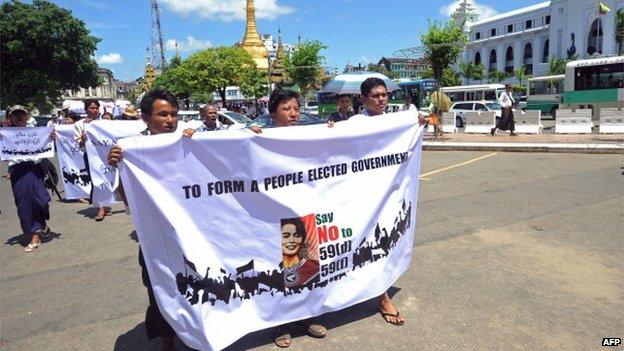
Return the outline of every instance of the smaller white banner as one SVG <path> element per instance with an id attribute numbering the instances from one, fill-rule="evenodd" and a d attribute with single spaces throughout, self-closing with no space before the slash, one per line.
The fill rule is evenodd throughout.
<path id="1" fill-rule="evenodd" d="M 0 129 L 0 135 L 3 135 L 0 139 L 1 151 L 0 159 L 4 161 L 9 160 L 29 158 L 30 159 L 48 158 L 54 156 L 53 141 L 50 135 L 53 129 L 52 127 L 5 127 Z"/>
<path id="2" fill-rule="evenodd" d="M 58 155 L 59 165 L 61 169 L 63 183 L 65 194 L 65 199 L 79 199 L 88 198 L 91 190 L 91 180 L 84 161 L 84 154 L 74 136 L 73 125 L 55 125 L 56 137 L 56 147 Z"/>
<path id="3" fill-rule="evenodd" d="M 118 202 L 114 194 L 115 187 L 118 177 L 118 172 L 116 168 L 108 165 L 107 158 L 109 152 L 112 146 L 116 144 L 119 139 L 132 136 L 136 136 L 146 129 L 146 124 L 141 120 L 123 121 L 99 120 L 88 123 L 86 129 L 87 139 L 86 146 L 92 185 L 93 186 L 92 203 L 96 206 L 105 206 Z"/>

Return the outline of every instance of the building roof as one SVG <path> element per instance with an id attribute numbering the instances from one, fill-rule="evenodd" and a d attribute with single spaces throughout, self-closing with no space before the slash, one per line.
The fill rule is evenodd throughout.
<path id="1" fill-rule="evenodd" d="M 522 8 L 515 10 L 499 14 L 488 18 L 482 19 L 476 22 L 471 25 L 472 27 L 502 19 L 507 18 L 526 13 L 549 7 L 550 5 L 550 1 L 544 2 Z"/>

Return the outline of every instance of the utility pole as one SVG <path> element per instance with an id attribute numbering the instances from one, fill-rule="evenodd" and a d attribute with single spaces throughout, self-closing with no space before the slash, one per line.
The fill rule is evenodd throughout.
<path id="1" fill-rule="evenodd" d="M 161 13 L 159 9 L 158 0 L 150 0 L 151 2 L 151 39 L 152 64 L 155 69 L 161 71 L 165 69 L 166 63 L 164 52 L 163 34 L 161 26 L 160 15 Z"/>

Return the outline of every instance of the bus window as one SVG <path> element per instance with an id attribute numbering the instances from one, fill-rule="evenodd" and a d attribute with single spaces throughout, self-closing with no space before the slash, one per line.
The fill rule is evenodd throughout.
<path id="1" fill-rule="evenodd" d="M 497 96 L 496 91 L 492 90 L 487 90 L 489 91 L 485 91 L 484 100 L 498 101 Z"/>
<path id="2" fill-rule="evenodd" d="M 475 92 L 466 92 L 466 101 L 471 101 L 476 100 L 475 97 Z"/>
<path id="3" fill-rule="evenodd" d="M 574 77 L 575 79 L 575 90 L 581 90 L 604 89 L 617 88 L 621 86 L 624 75 L 622 64 L 609 64 L 607 65 L 598 66 L 578 67 L 576 68 Z"/>
<path id="4" fill-rule="evenodd" d="M 463 101 L 463 96 L 462 98 L 463 93 L 459 92 L 449 92 L 447 94 L 453 103 L 454 102 L 459 101 Z"/>
<path id="5" fill-rule="evenodd" d="M 475 100 L 484 100 L 484 93 L 486 92 L 482 91 L 478 91 L 476 92 L 475 93 Z"/>

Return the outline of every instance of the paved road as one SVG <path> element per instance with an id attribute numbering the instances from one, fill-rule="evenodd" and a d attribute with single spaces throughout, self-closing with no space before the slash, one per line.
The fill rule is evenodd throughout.
<path id="1" fill-rule="evenodd" d="M 624 184 L 622 155 L 596 155 L 456 152 L 425 152 L 422 163 L 423 178 L 419 200 L 417 234 L 411 269 L 395 283 L 394 300 L 408 320 L 404 327 L 389 326 L 376 314 L 374 300 L 322 318 L 330 329 L 327 339 L 317 340 L 303 336 L 294 338 L 291 350 L 500 350 L 599 350 L 602 337 L 622 337 L 624 326 L 623 280 L 624 244 Z M 158 342 L 147 342 L 143 321 L 147 299 L 137 263 L 137 245 L 129 216 L 118 213 L 99 223 L 89 219 L 95 212 L 78 203 L 52 202 L 54 237 L 34 254 L 24 254 L 10 188 L 4 178 L 1 183 L 0 246 L 0 332 L 3 350 L 158 350 Z M 275 350 L 270 331 L 261 331 L 241 339 L 231 349 Z"/>

